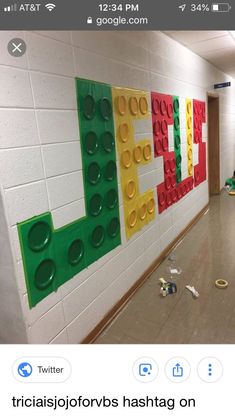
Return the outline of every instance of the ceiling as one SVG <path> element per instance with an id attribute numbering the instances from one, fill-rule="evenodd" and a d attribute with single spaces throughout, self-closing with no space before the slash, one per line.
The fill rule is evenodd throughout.
<path id="1" fill-rule="evenodd" d="M 166 31 L 165 33 L 170 37 L 182 44 L 214 65 L 225 73 L 230 75 L 235 79 L 235 31 Z"/>

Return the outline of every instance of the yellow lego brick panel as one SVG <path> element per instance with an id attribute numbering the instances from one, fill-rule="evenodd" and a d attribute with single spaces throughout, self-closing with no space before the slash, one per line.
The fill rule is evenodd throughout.
<path id="1" fill-rule="evenodd" d="M 136 142 L 134 122 L 137 120 L 151 120 L 151 113 L 150 94 L 144 91 L 130 89 L 112 88 L 117 146 L 119 163 L 120 167 L 121 183 L 125 224 L 125 231 L 128 239 L 141 229 L 142 227 L 155 218 L 155 205 L 153 191 L 150 190 L 140 195 L 138 171 L 139 167 L 148 164 L 152 161 L 153 149 L 153 142 L 152 138 L 147 138 Z"/>
<path id="2" fill-rule="evenodd" d="M 192 108 L 192 100 L 190 99 L 186 99 L 186 126 L 187 146 L 187 162 L 188 172 L 188 176 L 192 176 L 193 174 L 193 139 L 192 135 L 193 131 Z"/>

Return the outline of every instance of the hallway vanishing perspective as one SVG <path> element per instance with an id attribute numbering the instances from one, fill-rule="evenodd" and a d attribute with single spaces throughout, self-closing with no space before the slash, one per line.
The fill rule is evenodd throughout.
<path id="1" fill-rule="evenodd" d="M 106 343 L 162 343 L 233 342 L 233 299 L 234 229 L 233 218 L 235 199 L 223 192 L 220 197 L 214 197 L 210 200 L 210 211 L 200 219 L 208 206 L 211 195 L 218 195 L 228 179 L 235 190 L 235 144 L 235 34 L 230 31 L 85 31 L 54 32 L 19 31 L 17 35 L 27 44 L 27 54 L 17 58 L 9 55 L 7 46 L 15 36 L 14 30 L 2 34 L 0 40 L 5 49 L 0 66 L 0 290 L 0 344 L 75 344 Z M 170 278 L 169 261 L 164 258 L 184 234 L 184 241 L 176 248 L 177 264 L 183 272 Z M 177 294 L 160 297 L 160 277 L 177 284 Z M 228 279 L 229 287 L 222 291 L 214 287 L 217 279 Z M 185 285 L 194 286 L 200 294 L 199 300 L 195 299 Z M 186 236 L 195 219 L 200 220 Z"/>
<path id="2" fill-rule="evenodd" d="M 155 343 L 163 344 L 170 343 L 235 343 L 235 283 L 234 279 L 235 265 L 235 226 L 234 221 L 235 199 L 223 191 L 220 196 L 211 197 L 209 210 L 189 232 L 175 251 L 177 258 L 176 265 L 182 269 L 181 275 L 174 275 L 172 281 L 176 282 L 178 289 L 177 293 L 164 297 L 160 296 L 160 287 L 158 279 L 162 277 L 170 281 L 170 276 L 167 268 L 169 263 L 166 259 L 150 277 L 121 312 L 95 342 L 100 344 Z M 229 284 L 227 289 L 219 289 L 214 286 L 217 279 L 226 279 Z M 193 298 L 192 294 L 184 287 L 189 284 L 193 286 L 198 290 L 200 295 L 198 299 Z"/>

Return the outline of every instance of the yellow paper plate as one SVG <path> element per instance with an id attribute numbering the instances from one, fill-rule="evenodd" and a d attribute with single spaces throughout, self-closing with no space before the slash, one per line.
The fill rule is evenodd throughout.
<path id="1" fill-rule="evenodd" d="M 187 136 L 187 141 L 188 145 L 191 145 L 192 143 L 192 135 L 190 132 Z"/>
<path id="2" fill-rule="evenodd" d="M 155 202 L 153 198 L 151 199 L 147 202 L 147 209 L 149 214 L 152 214 L 154 212 L 155 208 Z"/>
<path id="3" fill-rule="evenodd" d="M 131 199 L 135 196 L 136 192 L 136 185 L 134 181 L 132 180 L 131 180 L 127 183 L 126 188 L 126 194 L 129 199 Z"/>
<path id="4" fill-rule="evenodd" d="M 142 203 L 144 204 L 140 207 L 139 212 L 139 216 L 141 220 L 144 220 L 146 218 L 147 214 L 147 207 L 146 203 Z"/>
<path id="5" fill-rule="evenodd" d="M 121 141 L 125 143 L 126 142 L 128 141 L 129 128 L 127 123 L 124 123 L 119 126 L 119 133 Z"/>
<path id="6" fill-rule="evenodd" d="M 190 176 L 193 174 L 193 166 L 191 163 L 188 168 L 188 172 Z"/>
<path id="7" fill-rule="evenodd" d="M 119 113 L 119 114 L 123 116 L 125 114 L 126 110 L 126 98 L 124 96 L 121 96 L 117 97 L 117 109 Z"/>
<path id="8" fill-rule="evenodd" d="M 135 116 L 137 115 L 138 111 L 138 101 L 136 97 L 132 96 L 129 101 L 129 105 L 131 114 Z"/>
<path id="9" fill-rule="evenodd" d="M 132 162 L 131 159 L 131 153 L 129 149 L 127 149 L 123 151 L 121 155 L 121 159 L 122 163 L 125 168 L 129 168 L 130 167 Z"/>
<path id="10" fill-rule="evenodd" d="M 188 101 L 187 106 L 187 112 L 190 114 L 192 106 L 190 101 L 189 103 Z"/>
<path id="11" fill-rule="evenodd" d="M 140 163 L 142 158 L 142 149 L 140 145 L 137 145 L 134 149 L 133 153 L 135 162 L 138 163 Z"/>
<path id="12" fill-rule="evenodd" d="M 129 214 L 128 219 L 128 225 L 131 229 L 132 228 L 136 225 L 137 219 L 137 214 L 136 210 L 134 210 Z"/>
<path id="13" fill-rule="evenodd" d="M 143 148 L 143 152 L 144 158 L 146 161 L 150 160 L 151 156 L 151 146 L 152 145 L 148 144 Z"/>
<path id="14" fill-rule="evenodd" d="M 145 98 L 144 96 L 140 98 L 139 103 L 140 111 L 143 115 L 147 114 L 148 110 L 148 103 L 146 97 Z"/>
<path id="15" fill-rule="evenodd" d="M 187 118 L 187 123 L 188 129 L 190 129 L 192 125 L 192 118 L 190 117 Z"/>

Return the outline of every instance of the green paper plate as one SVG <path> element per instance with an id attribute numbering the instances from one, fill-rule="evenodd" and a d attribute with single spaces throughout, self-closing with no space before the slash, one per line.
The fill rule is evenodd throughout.
<path id="1" fill-rule="evenodd" d="M 181 140 L 179 135 L 176 135 L 175 138 L 175 147 L 178 149 L 180 146 Z"/>
<path id="2" fill-rule="evenodd" d="M 114 143 L 115 145 L 114 138 L 111 132 L 107 131 L 102 134 L 101 138 L 104 150 L 108 153 L 112 152 L 112 151 L 114 148 Z"/>
<path id="3" fill-rule="evenodd" d="M 108 208 L 110 209 L 114 209 L 117 204 L 118 200 L 118 195 L 115 189 L 110 189 L 107 193 L 106 199 L 107 205 Z"/>
<path id="4" fill-rule="evenodd" d="M 100 225 L 93 230 L 92 235 L 91 241 L 92 239 L 92 245 L 97 248 L 101 246 L 104 241 L 105 236 L 105 232 L 104 228 Z"/>
<path id="5" fill-rule="evenodd" d="M 102 117 L 106 120 L 109 120 L 111 118 L 112 114 L 112 107 L 110 102 L 108 98 L 105 97 L 101 99 L 100 104 L 100 109 Z"/>
<path id="6" fill-rule="evenodd" d="M 39 265 L 35 273 L 35 285 L 39 290 L 43 290 L 48 288 L 52 283 L 56 272 L 56 268 L 55 264 L 52 260 L 48 259 L 46 259 Z"/>
<path id="7" fill-rule="evenodd" d="M 174 109 L 175 113 L 178 113 L 179 109 L 179 100 L 176 98 L 174 101 Z"/>
<path id="8" fill-rule="evenodd" d="M 105 176 L 106 180 L 111 181 L 116 177 L 116 165 L 115 161 L 111 160 L 107 163 L 107 164 L 105 168 Z"/>
<path id="9" fill-rule="evenodd" d="M 51 229 L 50 227 L 47 223 L 43 222 L 38 222 L 33 225 L 29 231 L 28 238 L 28 244 L 31 250 L 35 251 L 36 252 L 40 251 L 46 248 L 50 241 L 51 237 Z"/>
<path id="10" fill-rule="evenodd" d="M 95 162 L 94 162 L 90 164 L 88 168 L 88 180 L 90 183 L 94 185 L 98 183 L 101 177 L 101 172 L 99 164 Z"/>
<path id="11" fill-rule="evenodd" d="M 82 258 L 84 254 L 84 246 L 83 242 L 79 239 L 77 240 L 75 240 L 70 246 L 68 252 L 68 260 L 71 265 L 77 265 L 80 261 Z"/>
<path id="12" fill-rule="evenodd" d="M 178 156 L 177 154 L 176 161 L 177 168 L 180 167 L 182 159 L 181 155 L 179 154 Z"/>
<path id="13" fill-rule="evenodd" d="M 115 217 L 115 218 L 112 219 L 109 224 L 107 229 L 108 235 L 112 238 L 116 237 L 120 229 L 120 226 L 119 219 Z"/>
<path id="14" fill-rule="evenodd" d="M 93 216 L 97 216 L 99 215 L 101 211 L 103 206 L 102 202 L 102 198 L 100 194 L 94 194 L 90 200 L 90 202 L 89 206 L 90 212 Z"/>
<path id="15" fill-rule="evenodd" d="M 91 131 L 87 133 L 85 137 L 85 146 L 86 150 L 89 155 L 94 155 L 97 151 L 99 146 L 98 141 L 97 135 L 92 131 Z"/>
<path id="16" fill-rule="evenodd" d="M 174 119 L 174 126 L 176 130 L 178 130 L 180 123 L 179 117 L 177 115 Z"/>
<path id="17" fill-rule="evenodd" d="M 85 117 L 90 120 L 93 119 L 93 118 L 95 114 L 95 102 L 94 98 L 90 95 L 86 95 L 88 96 L 85 96 L 83 104 L 83 108 Z"/>

